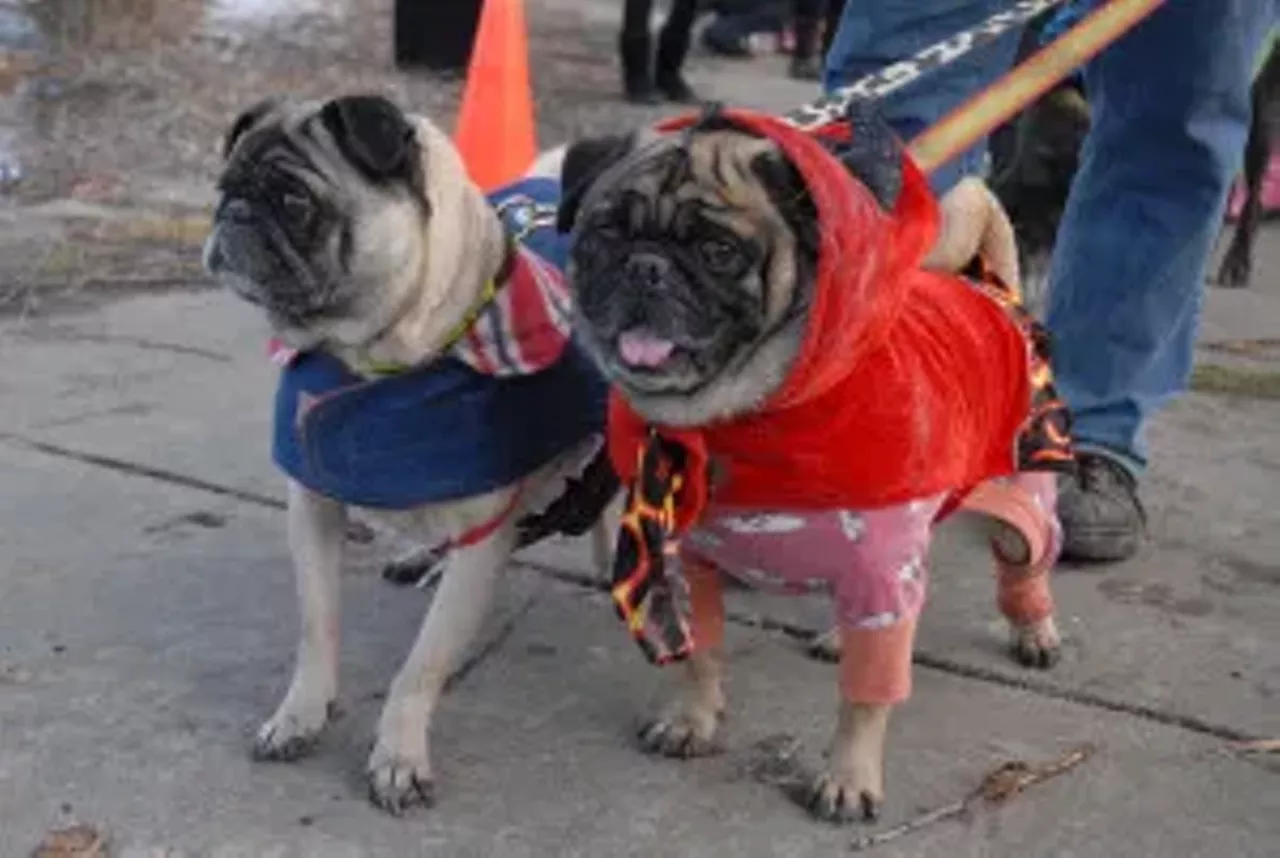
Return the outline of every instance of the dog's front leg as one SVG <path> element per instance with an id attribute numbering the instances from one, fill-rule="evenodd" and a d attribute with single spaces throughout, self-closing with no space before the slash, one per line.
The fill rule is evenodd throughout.
<path id="1" fill-rule="evenodd" d="M 515 523 L 511 520 L 478 544 L 456 548 L 450 553 L 444 573 L 422 627 L 407 659 L 392 684 L 380 718 L 375 746 L 369 760 L 367 773 L 370 798 L 376 805 L 395 815 L 416 805 L 429 806 L 434 802 L 428 731 L 436 705 L 458 656 L 472 641 L 492 599 L 496 579 L 507 563 L 516 543 Z"/>
<path id="2" fill-rule="evenodd" d="M 684 675 L 677 696 L 656 715 L 641 725 L 638 735 L 643 750 L 671 757 L 688 758 L 711 754 L 719 749 L 719 732 L 725 705 L 723 689 L 723 646 L 724 614 L 720 574 L 714 567 L 698 562 L 685 562 L 685 576 L 690 588 L 691 622 L 694 650 L 683 667 Z"/>
<path id="3" fill-rule="evenodd" d="M 329 718 L 338 689 L 339 612 L 339 583 L 347 521 L 346 506 L 310 491 L 291 479 L 288 485 L 288 541 L 295 570 L 300 619 L 300 633 L 293 676 L 288 690 L 276 713 L 260 728 L 253 750 L 256 759 L 281 761 L 297 759 L 312 749 Z"/>
<path id="4" fill-rule="evenodd" d="M 886 732 L 892 705 L 877 703 L 857 703 L 842 699 L 839 709 L 837 727 L 830 746 L 827 767 L 815 782 L 809 796 L 809 808 L 815 817 L 829 821 L 840 822 L 852 819 L 875 820 L 878 816 L 884 797 L 883 766 Z"/>
<path id="5" fill-rule="evenodd" d="M 814 780 L 806 797 L 809 810 L 816 818 L 833 822 L 876 819 L 884 799 L 884 781 L 883 772 L 886 728 L 893 705 L 906 699 L 910 694 L 911 656 L 916 623 L 913 615 L 882 628 L 841 628 L 839 634 L 841 643 L 840 670 L 841 703 L 825 769 Z"/>

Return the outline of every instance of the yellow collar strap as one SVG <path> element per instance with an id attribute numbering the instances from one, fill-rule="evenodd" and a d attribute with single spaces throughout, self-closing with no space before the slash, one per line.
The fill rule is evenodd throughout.
<path id="1" fill-rule="evenodd" d="M 448 351 L 460 341 L 496 296 L 499 290 L 509 279 L 514 267 L 515 257 L 515 248 L 509 244 L 502 265 L 496 277 L 486 283 L 477 299 L 460 322 L 450 331 L 440 349 L 441 353 Z M 411 367 L 396 362 L 370 361 L 360 361 L 354 368 L 364 376 L 389 376 L 407 371 Z"/>

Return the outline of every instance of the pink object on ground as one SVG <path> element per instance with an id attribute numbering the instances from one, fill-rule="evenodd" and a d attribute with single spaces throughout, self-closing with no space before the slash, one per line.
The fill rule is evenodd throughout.
<path id="1" fill-rule="evenodd" d="M 1272 155 L 1268 162 L 1262 185 L 1262 211 L 1264 215 L 1280 211 L 1280 153 Z M 1242 213 L 1244 202 L 1243 176 L 1233 184 L 1227 208 L 1227 220 L 1236 221 Z"/>

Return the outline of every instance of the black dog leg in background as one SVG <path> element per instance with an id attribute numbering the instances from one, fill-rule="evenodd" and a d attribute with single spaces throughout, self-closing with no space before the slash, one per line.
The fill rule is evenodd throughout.
<path id="1" fill-rule="evenodd" d="M 1272 47 L 1262 68 L 1253 83 L 1251 92 L 1252 116 L 1244 157 L 1244 203 L 1229 247 L 1222 260 L 1216 280 L 1218 285 L 1227 288 L 1244 288 L 1248 286 L 1252 271 L 1254 239 L 1263 214 L 1262 185 L 1269 165 L 1274 125 L 1280 124 L 1280 42 Z"/>
<path id="2" fill-rule="evenodd" d="M 469 61 L 483 0 L 396 0 L 394 23 L 394 53 L 396 66 L 403 69 L 420 68 L 443 72 L 464 72 Z"/>

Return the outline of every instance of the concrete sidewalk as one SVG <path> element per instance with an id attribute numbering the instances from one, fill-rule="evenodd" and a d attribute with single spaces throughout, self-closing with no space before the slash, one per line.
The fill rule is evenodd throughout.
<path id="1" fill-rule="evenodd" d="M 80 819 L 108 831 L 126 855 L 839 855 L 856 833 L 812 824 L 778 786 L 794 773 L 772 755 L 797 742 L 804 762 L 816 762 L 832 718 L 833 671 L 806 659 L 796 638 L 747 626 L 735 626 L 730 750 L 724 757 L 684 765 L 647 759 L 631 749 L 629 728 L 662 678 L 644 664 L 597 593 L 541 574 L 547 568 L 586 570 L 582 548 L 571 543 L 528 552 L 485 635 L 502 639 L 447 700 L 437 725 L 440 807 L 416 818 L 393 821 L 365 805 L 359 778 L 381 694 L 416 628 L 429 596 L 390 587 L 373 575 L 379 547 L 357 548 L 348 580 L 343 718 L 314 758 L 295 766 L 252 765 L 245 755 L 250 732 L 275 704 L 290 663 L 294 621 L 293 593 L 267 442 L 272 375 L 257 319 L 227 295 L 204 292 L 132 299 L 79 314 L 0 325 L 0 725 L 0 856 L 24 855 L 47 828 Z M 1056 586 L 1068 641 L 1065 662 L 1051 675 L 1029 675 L 1005 662 L 985 560 L 965 527 L 949 524 L 935 553 L 933 597 L 924 622 L 917 695 L 894 722 L 886 827 L 964 794 L 1005 759 L 1047 760 L 1085 741 L 1100 751 L 1074 772 L 969 821 L 940 823 L 878 850 L 887 855 L 1274 856 L 1280 824 L 1276 763 L 1233 753 L 1229 737 L 1280 735 L 1280 538 L 1275 527 L 1280 498 L 1280 403 L 1192 396 L 1159 423 L 1150 493 L 1155 544 L 1139 561 L 1103 572 L 1064 570 Z M 738 611 L 816 630 L 827 616 L 823 602 L 740 595 Z M 1215 293 L 1210 304 L 1227 306 L 1243 296 Z M 1254 294 L 1274 319 L 1275 296 Z"/>

